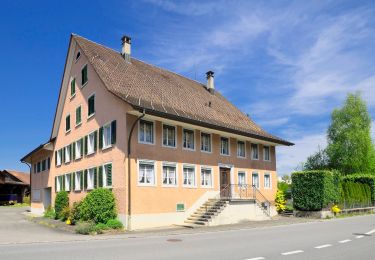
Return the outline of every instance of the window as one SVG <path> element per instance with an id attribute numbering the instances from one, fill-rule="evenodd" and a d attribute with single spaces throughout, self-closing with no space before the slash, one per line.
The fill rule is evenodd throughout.
<path id="1" fill-rule="evenodd" d="M 193 166 L 184 166 L 183 169 L 183 185 L 186 186 L 191 187 L 195 187 L 196 185 L 195 171 L 195 167 Z"/>
<path id="2" fill-rule="evenodd" d="M 252 176 L 252 186 L 256 186 L 254 187 L 259 188 L 259 177 L 258 173 L 253 173 Z"/>
<path id="3" fill-rule="evenodd" d="M 71 177 L 71 175 L 69 174 L 67 174 L 63 177 L 65 177 L 65 191 L 70 191 Z"/>
<path id="4" fill-rule="evenodd" d="M 46 160 L 43 160 L 41 166 L 41 171 L 45 171 L 47 167 L 47 164 L 46 166 L 47 162 Z"/>
<path id="5" fill-rule="evenodd" d="M 89 134 L 86 141 L 87 143 L 87 153 L 88 155 L 93 154 L 96 150 L 96 143 L 97 135 L 97 131 L 94 132 Z"/>
<path id="6" fill-rule="evenodd" d="M 271 178 L 269 173 L 265 173 L 264 176 L 264 188 L 270 189 L 271 187 Z"/>
<path id="7" fill-rule="evenodd" d="M 71 145 L 67 146 L 65 148 L 65 163 L 69 163 L 71 159 Z"/>
<path id="8" fill-rule="evenodd" d="M 163 185 L 168 186 L 177 186 L 176 165 L 163 165 L 163 179 L 162 181 Z"/>
<path id="9" fill-rule="evenodd" d="M 76 126 L 80 125 L 82 121 L 81 111 L 81 109 L 82 111 L 81 106 L 80 106 L 76 108 Z"/>
<path id="10" fill-rule="evenodd" d="M 82 171 L 79 171 L 74 174 L 75 179 L 74 183 L 75 185 L 74 190 L 77 191 L 81 190 L 82 182 Z"/>
<path id="11" fill-rule="evenodd" d="M 50 161 L 50 157 L 48 157 L 47 160 L 47 168 L 49 171 L 50 167 L 50 163 L 51 165 Z"/>
<path id="12" fill-rule="evenodd" d="M 37 173 L 37 163 L 35 163 L 34 166 L 34 171 L 32 172 Z"/>
<path id="13" fill-rule="evenodd" d="M 206 187 L 212 187 L 212 170 L 209 168 L 202 167 L 201 170 L 201 186 Z"/>
<path id="14" fill-rule="evenodd" d="M 211 135 L 206 133 L 201 133 L 201 151 L 207 152 L 211 152 Z"/>
<path id="15" fill-rule="evenodd" d="M 193 130 L 183 129 L 183 148 L 191 150 L 195 150 L 195 135 Z"/>
<path id="16" fill-rule="evenodd" d="M 66 118 L 66 132 L 69 132 L 71 128 L 70 125 L 70 115 L 67 115 Z"/>
<path id="17" fill-rule="evenodd" d="M 61 191 L 62 185 L 61 176 L 57 176 L 56 178 L 55 176 L 55 182 L 56 182 L 55 184 L 56 188 L 55 186 L 56 192 L 57 192 Z"/>
<path id="18" fill-rule="evenodd" d="M 108 125 L 103 126 L 103 135 L 102 139 L 103 143 L 103 149 L 107 148 L 111 146 L 111 124 L 106 124 Z"/>
<path id="19" fill-rule="evenodd" d="M 88 79 L 88 69 L 86 64 L 82 69 L 81 72 L 81 80 L 82 78 L 81 83 L 82 87 L 87 83 Z"/>
<path id="20" fill-rule="evenodd" d="M 75 157 L 74 159 L 76 160 L 81 158 L 82 157 L 83 143 L 83 139 L 79 139 L 81 140 L 76 141 L 74 145 L 75 145 L 74 150 L 75 148 Z"/>
<path id="21" fill-rule="evenodd" d="M 240 157 L 245 158 L 246 156 L 245 142 L 241 141 L 238 141 L 237 144 L 237 156 Z"/>
<path id="22" fill-rule="evenodd" d="M 169 147 L 176 147 L 176 129 L 174 126 L 164 125 L 163 126 L 163 145 Z"/>
<path id="23" fill-rule="evenodd" d="M 154 126 L 153 122 L 146 121 L 144 120 L 140 120 L 139 127 L 139 142 L 144 143 L 153 144 L 154 142 Z"/>
<path id="24" fill-rule="evenodd" d="M 89 190 L 94 189 L 95 179 L 95 172 L 96 168 L 92 168 L 87 171 L 87 189 Z"/>
<path id="25" fill-rule="evenodd" d="M 268 146 L 264 146 L 263 149 L 263 157 L 264 161 L 270 161 L 270 147 Z"/>
<path id="26" fill-rule="evenodd" d="M 111 187 L 112 185 L 112 165 L 110 162 L 109 164 L 105 164 L 103 167 L 103 187 Z"/>
<path id="27" fill-rule="evenodd" d="M 244 172 L 238 172 L 238 184 L 239 186 L 246 185 L 246 173 Z"/>
<path id="28" fill-rule="evenodd" d="M 37 172 L 39 173 L 41 170 L 41 162 L 38 162 L 37 165 Z"/>
<path id="29" fill-rule="evenodd" d="M 229 155 L 229 139 L 224 137 L 221 137 L 220 150 L 221 155 Z"/>
<path id="30" fill-rule="evenodd" d="M 75 82 L 75 78 L 74 77 L 71 81 L 71 89 L 70 87 L 71 93 L 71 97 L 75 96 L 75 90 L 76 92 L 75 86 L 76 86 Z"/>
<path id="31" fill-rule="evenodd" d="M 91 95 L 88 99 L 88 117 L 89 117 L 95 114 L 95 94 Z"/>
<path id="32" fill-rule="evenodd" d="M 144 185 L 148 185 L 150 186 L 155 185 L 155 177 L 154 162 L 147 162 L 143 161 L 139 163 L 138 182 L 139 184 Z"/>
<path id="33" fill-rule="evenodd" d="M 76 61 L 80 58 L 81 54 L 79 50 L 76 55 Z"/>
<path id="34" fill-rule="evenodd" d="M 259 159 L 259 155 L 258 146 L 257 144 L 251 144 L 251 150 L 252 158 L 253 160 L 257 160 Z"/>
<path id="35" fill-rule="evenodd" d="M 56 160 L 56 166 L 60 166 L 62 162 L 62 149 L 59 150 L 55 152 Z"/>

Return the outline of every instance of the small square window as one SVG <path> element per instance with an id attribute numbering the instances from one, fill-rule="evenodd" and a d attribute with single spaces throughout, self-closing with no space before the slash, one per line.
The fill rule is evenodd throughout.
<path id="1" fill-rule="evenodd" d="M 212 187 L 212 172 L 211 168 L 207 168 L 203 167 L 201 169 L 201 186 L 206 187 Z"/>
<path id="2" fill-rule="evenodd" d="M 88 68 L 86 64 L 82 69 L 81 72 L 81 85 L 83 86 L 87 83 L 88 79 Z"/>
<path id="3" fill-rule="evenodd" d="M 207 152 L 211 152 L 211 135 L 206 133 L 201 133 L 201 151 Z"/>
<path id="4" fill-rule="evenodd" d="M 138 179 L 138 183 L 141 185 L 147 185 L 151 186 L 155 185 L 155 178 L 154 163 L 152 162 L 140 162 L 139 165 Z"/>
<path id="5" fill-rule="evenodd" d="M 88 115 L 89 117 L 93 115 L 95 112 L 95 95 L 91 95 L 88 99 Z"/>
<path id="6" fill-rule="evenodd" d="M 195 138 L 194 132 L 193 130 L 185 129 L 183 131 L 183 148 L 190 150 L 194 150 L 195 148 L 195 143 L 194 136 Z"/>
<path id="7" fill-rule="evenodd" d="M 265 173 L 264 176 L 264 188 L 270 189 L 271 187 L 271 178 L 269 173 Z"/>
<path id="8" fill-rule="evenodd" d="M 229 155 L 229 138 L 221 137 L 221 149 L 220 151 L 221 155 Z"/>
<path id="9" fill-rule="evenodd" d="M 102 139 L 103 143 L 103 149 L 110 147 L 111 147 L 111 142 L 112 138 L 111 133 L 112 132 L 111 129 L 111 124 L 108 124 L 103 127 L 103 138 L 102 136 L 103 140 Z"/>
<path id="10" fill-rule="evenodd" d="M 70 115 L 67 115 L 66 118 L 66 132 L 70 131 L 71 127 L 70 122 Z"/>
<path id="11" fill-rule="evenodd" d="M 140 120 L 139 125 L 139 142 L 143 143 L 152 144 L 154 143 L 154 123 L 152 122 L 147 121 L 143 120 Z"/>
<path id="12" fill-rule="evenodd" d="M 184 166 L 183 169 L 183 185 L 187 187 L 195 187 L 196 185 L 195 168 L 194 166 Z"/>
<path id="13" fill-rule="evenodd" d="M 251 151 L 252 159 L 254 160 L 258 160 L 259 158 L 259 154 L 258 145 L 256 144 L 251 144 Z"/>
<path id="14" fill-rule="evenodd" d="M 105 164 L 103 167 L 103 187 L 111 187 L 112 185 L 112 165 L 110 162 L 109 164 Z"/>
<path id="15" fill-rule="evenodd" d="M 245 142 L 241 141 L 238 141 L 237 144 L 237 156 L 243 158 L 247 157 L 246 156 L 245 147 Z"/>
<path id="16" fill-rule="evenodd" d="M 162 181 L 163 185 L 168 186 L 177 186 L 177 181 L 176 166 L 174 165 L 163 165 L 163 179 Z"/>
<path id="17" fill-rule="evenodd" d="M 45 171 L 47 167 L 47 161 L 45 160 L 43 160 L 41 166 L 41 171 Z"/>
<path id="18" fill-rule="evenodd" d="M 80 125 L 82 121 L 81 110 L 81 106 L 80 106 L 76 108 L 76 126 Z"/>
<path id="19" fill-rule="evenodd" d="M 176 147 L 176 129 L 174 126 L 164 125 L 163 126 L 163 145 L 169 147 Z"/>
<path id="20" fill-rule="evenodd" d="M 259 188 L 259 177 L 258 173 L 253 173 L 252 176 L 252 186 L 257 187 L 255 188 Z"/>
<path id="21" fill-rule="evenodd" d="M 244 172 L 238 172 L 238 185 L 241 186 L 246 185 L 246 173 Z"/>
<path id="22" fill-rule="evenodd" d="M 264 146 L 263 149 L 263 155 L 264 161 L 270 161 L 270 147 L 268 146 Z"/>

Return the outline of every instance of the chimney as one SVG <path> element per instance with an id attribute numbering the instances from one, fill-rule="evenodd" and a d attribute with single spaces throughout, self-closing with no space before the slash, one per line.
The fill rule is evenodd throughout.
<path id="1" fill-rule="evenodd" d="M 214 73 L 213 71 L 209 71 L 206 73 L 207 77 L 207 86 L 206 86 L 209 91 L 213 94 L 215 89 L 214 84 Z"/>
<path id="2" fill-rule="evenodd" d="M 128 36 L 124 35 L 121 39 L 122 43 L 122 47 L 121 54 L 125 60 L 125 61 L 130 62 L 131 62 L 131 58 L 130 60 L 131 54 L 131 38 Z"/>

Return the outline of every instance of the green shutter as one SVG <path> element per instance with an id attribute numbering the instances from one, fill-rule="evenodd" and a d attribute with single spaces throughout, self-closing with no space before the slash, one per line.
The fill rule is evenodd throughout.
<path id="1" fill-rule="evenodd" d="M 102 126 L 99 130 L 99 149 L 102 149 L 103 145 L 103 128 Z"/>
<path id="2" fill-rule="evenodd" d="M 81 159 L 83 157 L 84 153 L 84 147 L 83 149 L 84 145 L 84 138 L 81 138 L 80 147 L 81 145 Z"/>
<path id="3" fill-rule="evenodd" d="M 70 145 L 72 145 L 72 149 L 73 151 L 72 156 L 72 160 L 75 160 L 76 154 L 76 143 L 74 142 Z"/>
<path id="4" fill-rule="evenodd" d="M 88 153 L 88 143 L 87 145 L 88 141 L 88 136 L 85 136 L 84 139 L 84 155 L 87 155 Z"/>
<path id="5" fill-rule="evenodd" d="M 62 183 L 62 191 L 65 191 L 65 179 L 64 175 L 61 175 L 60 178 L 61 178 L 61 182 L 59 183 Z"/>
<path id="6" fill-rule="evenodd" d="M 55 192 L 57 192 L 57 178 L 59 177 L 55 176 Z"/>
<path id="7" fill-rule="evenodd" d="M 75 93 L 75 78 L 73 78 L 73 80 L 71 82 L 71 95 L 72 97 Z"/>
<path id="8" fill-rule="evenodd" d="M 71 182 L 72 186 L 71 184 L 71 190 L 74 191 L 75 189 L 75 178 L 77 173 L 75 172 L 71 174 Z"/>
<path id="9" fill-rule="evenodd" d="M 104 167 L 100 166 L 98 168 L 98 179 L 99 187 L 103 187 L 103 168 Z"/>
<path id="10" fill-rule="evenodd" d="M 83 190 L 84 186 L 83 187 L 84 182 L 84 178 L 83 171 L 81 171 L 79 172 L 80 178 L 80 190 Z"/>
<path id="11" fill-rule="evenodd" d="M 98 176 L 97 172 L 97 168 L 94 168 L 93 179 L 94 177 L 94 189 L 97 188 L 98 183 L 97 176 Z"/>
<path id="12" fill-rule="evenodd" d="M 76 125 L 80 124 L 81 122 L 81 106 L 80 106 L 76 108 Z"/>
<path id="13" fill-rule="evenodd" d="M 55 151 L 55 166 L 57 166 L 57 151 Z"/>
<path id="14" fill-rule="evenodd" d="M 61 155 L 62 161 L 62 163 L 65 163 L 65 147 L 61 149 L 62 157 Z"/>
<path id="15" fill-rule="evenodd" d="M 107 179 L 107 186 L 112 186 L 112 164 L 108 164 L 107 166 L 106 164 L 107 170 L 107 177 L 106 175 Z"/>
<path id="16" fill-rule="evenodd" d="M 97 145 L 98 141 L 97 143 L 98 136 L 98 132 L 96 130 L 94 133 L 94 152 L 98 151 L 97 150 Z"/>
<path id="17" fill-rule="evenodd" d="M 116 142 L 116 120 L 115 120 L 111 122 L 111 144 L 115 144 Z"/>
<path id="18" fill-rule="evenodd" d="M 88 175 L 87 170 L 88 169 L 84 170 L 84 189 L 87 190 L 87 173 Z"/>

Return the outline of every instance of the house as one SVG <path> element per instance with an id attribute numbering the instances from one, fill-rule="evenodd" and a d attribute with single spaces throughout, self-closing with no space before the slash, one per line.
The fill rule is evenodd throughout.
<path id="1" fill-rule="evenodd" d="M 128 229 L 134 229 L 186 223 L 200 224 L 231 223 L 246 218 L 268 217 L 275 213 L 273 203 L 277 187 L 276 160 L 276 146 L 293 144 L 266 132 L 220 94 L 215 88 L 213 71 L 207 72 L 207 83 L 203 84 L 131 57 L 131 39 L 125 35 L 122 39 L 122 50 L 116 51 L 77 35 L 71 35 L 59 97 L 50 139 L 20 160 L 32 164 L 32 197 L 31 208 L 34 213 L 42 213 L 54 200 L 56 192 L 63 190 L 69 191 L 70 202 L 81 200 L 90 190 L 100 187 L 111 189 L 115 195 L 120 218 Z M 224 216 L 215 220 L 213 216 Z"/>
<path id="2" fill-rule="evenodd" d="M 29 195 L 30 191 L 30 174 L 12 170 L 4 170 L 0 172 L 0 204 L 17 203 L 22 203 L 25 196 Z"/>

